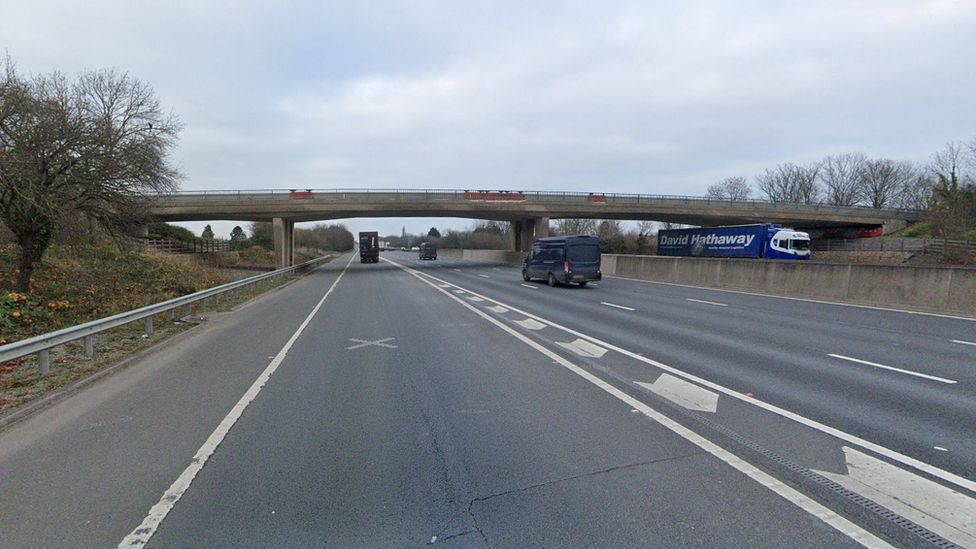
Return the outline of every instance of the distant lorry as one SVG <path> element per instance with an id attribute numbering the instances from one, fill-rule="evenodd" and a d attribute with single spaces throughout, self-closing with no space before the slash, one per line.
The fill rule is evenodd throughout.
<path id="1" fill-rule="evenodd" d="M 670 256 L 753 258 L 792 260 L 807 260 L 811 258 L 809 234 L 773 224 L 755 224 L 749 225 L 692 228 L 688 229 L 661 230 L 658 234 L 658 255 Z"/>
<path id="2" fill-rule="evenodd" d="M 361 263 L 375 263 L 379 261 L 379 243 L 378 232 L 359 232 L 359 250 Z"/>

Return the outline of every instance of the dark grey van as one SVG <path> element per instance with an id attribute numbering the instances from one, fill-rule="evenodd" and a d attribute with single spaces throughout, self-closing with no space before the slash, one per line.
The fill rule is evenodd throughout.
<path id="1" fill-rule="evenodd" d="M 600 269 L 600 245 L 597 237 L 585 235 L 541 238 L 535 241 L 531 250 L 526 257 L 523 263 L 522 275 L 524 280 L 543 279 L 551 286 L 570 283 L 576 283 L 582 287 L 590 281 L 599 281 L 602 277 Z"/>
<path id="2" fill-rule="evenodd" d="M 420 244 L 419 251 L 419 259 L 422 260 L 428 259 L 437 260 L 437 249 L 434 244 L 429 242 L 424 243 Z"/>

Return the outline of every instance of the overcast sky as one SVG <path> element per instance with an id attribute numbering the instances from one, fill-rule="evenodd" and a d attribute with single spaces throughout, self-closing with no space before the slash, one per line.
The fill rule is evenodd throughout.
<path id="1" fill-rule="evenodd" d="M 24 73 L 116 67 L 152 84 L 160 98 L 186 125 L 172 159 L 186 175 L 183 189 L 336 188 L 414 188 L 566 190 L 702 195 L 708 185 L 729 175 L 754 176 L 779 162 L 812 162 L 830 153 L 860 150 L 870 155 L 924 161 L 947 141 L 976 138 L 976 0 L 585 2 L 300 2 L 0 0 L 0 44 Z M 384 233 L 467 226 L 464 220 L 348 220 L 352 231 L 377 228 Z M 220 235 L 234 224 L 214 224 Z"/>

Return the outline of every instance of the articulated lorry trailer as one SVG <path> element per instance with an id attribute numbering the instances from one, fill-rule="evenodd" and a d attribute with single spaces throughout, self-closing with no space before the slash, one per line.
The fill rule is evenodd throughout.
<path id="1" fill-rule="evenodd" d="M 377 263 L 379 260 L 379 243 L 378 232 L 359 232 L 359 251 L 361 263 Z"/>
<path id="2" fill-rule="evenodd" d="M 773 224 L 756 224 L 750 225 L 692 228 L 688 229 L 662 230 L 658 233 L 658 255 L 671 256 L 747 258 L 756 258 L 790 260 L 807 260 L 811 258 L 810 245 L 810 238 L 807 233 Z"/>

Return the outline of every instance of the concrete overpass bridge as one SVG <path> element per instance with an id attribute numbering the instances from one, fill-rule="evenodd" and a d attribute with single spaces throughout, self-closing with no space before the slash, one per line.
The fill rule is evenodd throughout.
<path id="1" fill-rule="evenodd" d="M 884 210 L 862 207 L 844 207 L 747 200 L 733 201 L 681 196 L 570 192 L 475 191 L 447 190 L 383 190 L 361 189 L 303 190 L 194 191 L 160 195 L 153 200 L 149 208 L 151 218 L 160 221 L 236 220 L 273 222 L 279 266 L 291 265 L 293 253 L 293 226 L 297 222 L 363 217 L 453 217 L 505 221 L 512 223 L 513 246 L 516 251 L 527 250 L 534 238 L 549 235 L 549 219 L 582 218 L 661 221 L 702 226 L 759 223 L 777 223 L 801 229 L 864 228 L 884 227 L 893 230 L 922 217 L 923 212 L 911 210 Z"/>

